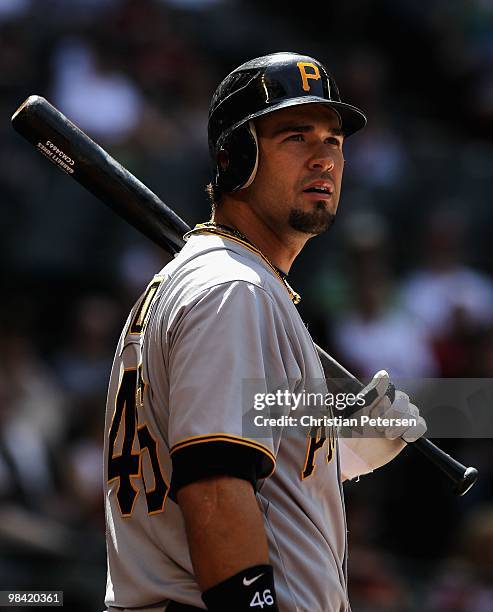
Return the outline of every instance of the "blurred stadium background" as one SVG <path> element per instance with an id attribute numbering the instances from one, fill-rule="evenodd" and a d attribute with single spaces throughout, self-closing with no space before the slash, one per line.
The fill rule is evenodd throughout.
<path id="1" fill-rule="evenodd" d="M 331 235 L 311 241 L 290 274 L 293 286 L 302 294 L 301 311 L 315 339 L 357 374 L 366 378 L 384 366 L 396 377 L 493 377 L 493 279 L 491 190 L 493 175 L 493 0 L 355 0 L 312 2 L 291 7 L 283 0 L 0 0 L 0 186 L 2 238 L 0 242 L 0 589 L 64 589 L 66 610 L 90 612 L 102 610 L 105 584 L 105 557 L 101 486 L 102 436 L 106 386 L 117 336 L 133 302 L 167 257 L 34 151 L 11 129 L 9 117 L 29 94 L 43 94 L 167 202 L 190 224 L 208 219 L 209 205 L 203 189 L 209 178 L 206 127 L 208 100 L 220 79 L 243 60 L 279 49 L 310 53 L 325 63 L 335 76 L 343 98 L 367 110 L 369 124 L 365 132 L 347 142 L 344 186 L 337 223 Z M 350 544 L 350 590 L 354 612 L 489 612 L 493 610 L 493 448 L 490 440 L 443 439 L 440 445 L 481 470 L 481 480 L 468 496 L 456 499 L 443 479 L 409 449 L 389 466 L 346 486 Z"/>

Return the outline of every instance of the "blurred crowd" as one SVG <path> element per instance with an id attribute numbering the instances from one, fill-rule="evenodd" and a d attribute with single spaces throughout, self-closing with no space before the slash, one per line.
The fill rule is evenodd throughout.
<path id="1" fill-rule="evenodd" d="M 70 611 L 101 611 L 105 579 L 104 520 L 102 509 L 102 436 L 106 388 L 115 344 L 131 305 L 168 257 L 38 154 L 12 130 L 8 118 L 30 93 L 45 96 L 153 190 L 191 225 L 208 218 L 210 208 L 203 188 L 209 179 L 206 125 L 209 98 L 220 79 L 243 60 L 280 49 L 305 52 L 322 60 L 335 75 L 343 98 L 368 111 L 369 127 L 345 145 L 346 168 L 338 221 L 329 235 L 310 242 L 289 277 L 303 298 L 299 308 L 314 338 L 355 374 L 366 379 L 383 367 L 396 379 L 493 377 L 493 259 L 491 255 L 492 210 L 489 204 L 493 170 L 493 6 L 492 0 L 429 0 L 425 5 L 408 0 L 313 1 L 301 15 L 284 1 L 226 0 L 0 0 L 0 199 L 2 207 L 0 341 L 0 589 L 63 589 Z M 410 449 L 381 471 L 346 485 L 350 544 L 350 586 L 354 612 L 490 612 L 493 608 L 493 449 L 490 439 L 442 439 L 443 448 L 480 469 L 482 479 L 466 498 L 456 498 L 443 478 Z"/>

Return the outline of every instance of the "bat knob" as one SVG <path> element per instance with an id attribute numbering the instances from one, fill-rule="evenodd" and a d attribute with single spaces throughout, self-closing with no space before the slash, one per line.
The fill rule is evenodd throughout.
<path id="1" fill-rule="evenodd" d="M 473 467 L 468 467 L 465 471 L 461 480 L 457 482 L 456 489 L 456 493 L 460 496 L 465 495 L 475 483 L 478 477 L 478 471 Z"/>

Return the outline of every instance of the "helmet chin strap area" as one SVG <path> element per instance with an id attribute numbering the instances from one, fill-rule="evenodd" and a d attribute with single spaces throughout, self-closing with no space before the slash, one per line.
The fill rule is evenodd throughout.
<path id="1" fill-rule="evenodd" d="M 243 189 L 249 187 L 252 183 L 256 175 L 258 167 L 259 153 L 258 140 L 255 125 L 253 120 L 248 121 L 248 128 L 255 142 L 256 150 L 256 154 L 254 166 L 252 171 L 250 175 L 246 181 L 239 189 Z"/>

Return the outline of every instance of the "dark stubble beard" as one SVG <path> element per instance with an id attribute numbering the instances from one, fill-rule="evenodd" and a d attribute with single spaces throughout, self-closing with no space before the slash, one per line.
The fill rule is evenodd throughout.
<path id="1" fill-rule="evenodd" d="M 328 212 L 325 201 L 320 201 L 315 204 L 314 210 L 307 212 L 299 208 L 295 208 L 291 209 L 288 220 L 290 227 L 300 232 L 313 235 L 317 235 L 328 231 L 335 221 L 335 214 Z"/>

